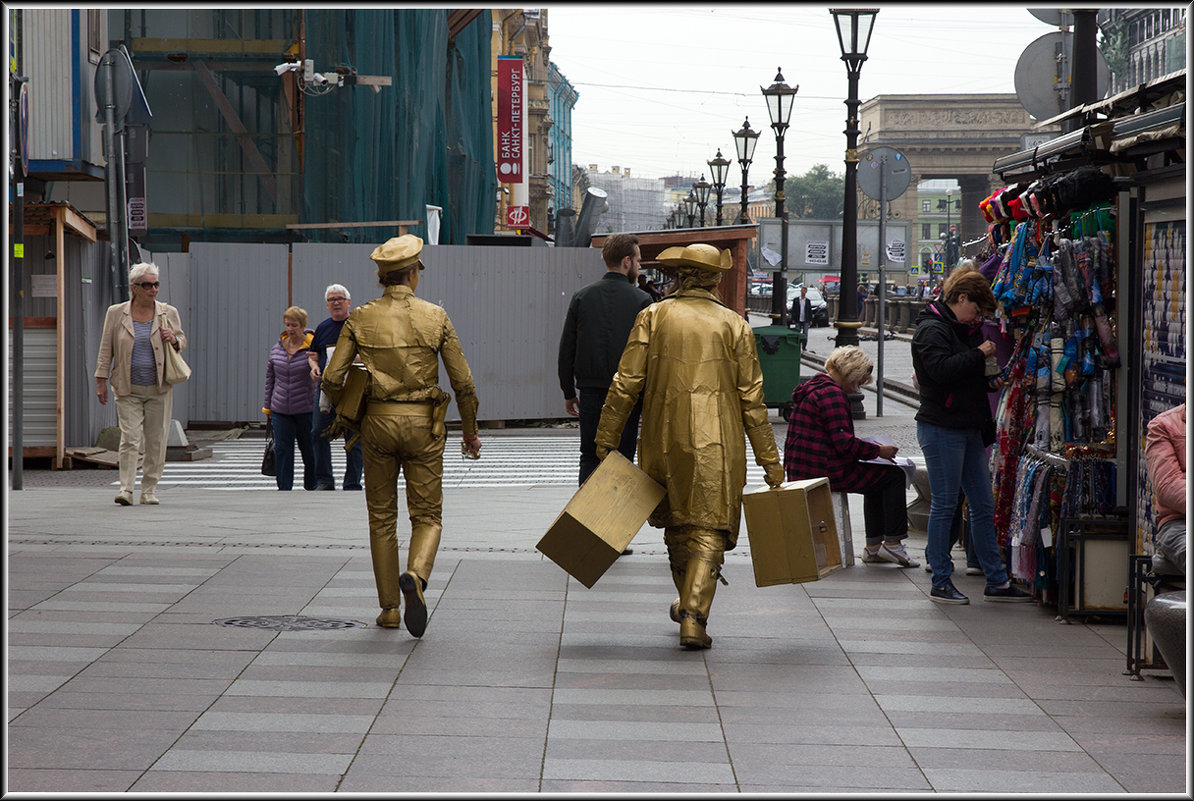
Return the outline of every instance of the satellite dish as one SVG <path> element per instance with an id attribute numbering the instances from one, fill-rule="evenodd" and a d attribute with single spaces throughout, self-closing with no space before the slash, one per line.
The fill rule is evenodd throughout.
<path id="1" fill-rule="evenodd" d="M 858 187 L 872 199 L 880 200 L 880 177 L 883 176 L 883 192 L 889 202 L 901 196 L 909 186 L 911 173 L 907 159 L 901 151 L 887 146 L 875 146 L 859 162 L 857 174 Z"/>
<path id="2" fill-rule="evenodd" d="M 1070 109 L 1071 83 L 1070 73 L 1073 57 L 1073 32 L 1057 31 L 1039 37 L 1026 48 L 1018 60 L 1014 75 L 1014 84 L 1019 101 L 1026 111 L 1037 120 L 1049 119 Z M 1105 95 L 1110 82 L 1109 70 L 1102 52 L 1096 49 L 1096 93 L 1100 98 Z"/>
<path id="3" fill-rule="evenodd" d="M 1064 26 L 1072 25 L 1072 15 L 1070 11 L 1066 9 L 1054 8 L 1029 8 L 1028 11 L 1033 17 L 1049 25 Z"/>

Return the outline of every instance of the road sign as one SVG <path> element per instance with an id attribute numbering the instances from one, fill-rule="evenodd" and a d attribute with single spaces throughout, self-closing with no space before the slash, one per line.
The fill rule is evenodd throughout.
<path id="1" fill-rule="evenodd" d="M 894 148 L 886 146 L 873 147 L 860 161 L 857 176 L 858 187 L 872 199 L 880 200 L 880 176 L 883 172 L 884 193 L 888 202 L 901 196 L 909 186 L 911 174 L 909 163 L 903 153 Z"/>
<path id="2" fill-rule="evenodd" d="M 506 226 L 512 228 L 523 228 L 529 226 L 529 206 L 508 206 L 506 212 Z"/>

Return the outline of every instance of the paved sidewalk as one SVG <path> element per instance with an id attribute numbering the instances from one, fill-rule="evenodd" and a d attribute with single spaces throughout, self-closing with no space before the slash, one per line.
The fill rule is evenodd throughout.
<path id="1" fill-rule="evenodd" d="M 423 639 L 372 625 L 377 610 L 361 493 L 231 493 L 179 488 L 161 491 L 162 506 L 117 507 L 106 487 L 39 488 L 36 471 L 26 471 L 26 489 L 8 496 L 8 792 L 440 792 L 1125 793 L 1189 793 L 1185 702 L 1168 676 L 1148 671 L 1139 683 L 1122 676 L 1126 636 L 1123 624 L 1057 622 L 1054 607 L 982 603 L 982 578 L 957 576 L 958 587 L 976 602 L 946 608 L 930 603 L 925 570 L 856 564 L 815 583 L 755 588 L 746 535 L 729 555 L 710 622 L 711 651 L 683 652 L 666 609 L 674 596 L 660 531 L 644 527 L 634 549 L 588 590 L 533 548 L 572 493 L 568 486 L 446 491 L 444 542 L 426 595 L 433 614 Z M 857 423 L 861 434 L 908 428 L 912 410 L 889 400 L 889 413 Z M 322 629 L 281 631 L 249 627 L 257 616 L 301 616 L 325 621 Z M 854 503 L 855 552 L 861 552 L 861 503 Z M 923 535 L 910 539 L 910 552 L 923 554 Z"/>

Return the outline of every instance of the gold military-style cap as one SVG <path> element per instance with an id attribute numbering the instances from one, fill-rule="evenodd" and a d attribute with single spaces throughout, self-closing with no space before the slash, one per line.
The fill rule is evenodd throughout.
<path id="1" fill-rule="evenodd" d="M 408 269 L 417 264 L 420 270 L 425 269 L 425 265 L 421 262 L 420 257 L 424 242 L 421 238 L 410 234 L 405 234 L 388 240 L 373 251 L 369 257 L 376 263 L 379 272 L 386 273 Z"/>
<path id="2" fill-rule="evenodd" d="M 657 261 L 666 266 L 675 267 L 695 267 L 702 270 L 713 272 L 723 272 L 732 269 L 732 259 L 729 249 L 721 250 L 711 245 L 700 243 L 682 247 L 678 246 L 667 248 L 658 255 Z"/>

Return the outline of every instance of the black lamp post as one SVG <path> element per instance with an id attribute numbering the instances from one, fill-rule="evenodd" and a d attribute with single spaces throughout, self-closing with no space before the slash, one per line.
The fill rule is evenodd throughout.
<path id="1" fill-rule="evenodd" d="M 689 194 L 685 198 L 684 202 L 688 224 L 688 228 L 693 228 L 697 212 L 698 203 L 696 195 L 694 190 L 690 190 Z"/>
<path id="2" fill-rule="evenodd" d="M 759 133 L 751 129 L 748 118 L 746 118 L 741 129 L 732 133 L 737 153 L 737 159 L 742 170 L 741 209 L 739 220 L 739 224 L 749 224 L 750 220 L 747 213 L 748 203 L 748 189 L 747 176 L 749 167 L 752 161 Z"/>
<path id="3" fill-rule="evenodd" d="M 789 87 L 784 81 L 781 69 L 777 69 L 777 74 L 772 86 L 760 89 L 766 100 L 772 128 L 775 134 L 777 144 L 775 178 L 775 215 L 781 222 L 781 248 L 779 268 L 773 275 L 772 302 L 771 316 L 777 325 L 786 327 L 787 317 L 786 288 L 786 259 L 788 243 L 787 215 L 784 204 L 784 155 L 783 144 L 798 87 Z"/>
<path id="4" fill-rule="evenodd" d="M 703 229 L 705 225 L 705 210 L 707 206 L 710 192 L 712 185 L 708 183 L 702 175 L 699 181 L 693 184 L 693 191 L 695 192 L 700 218 L 700 225 Z"/>
<path id="5" fill-rule="evenodd" d="M 715 158 L 707 162 L 710 168 L 712 177 L 712 184 L 716 199 L 716 206 L 715 225 L 719 226 L 723 225 L 722 208 L 723 194 L 725 189 L 728 170 L 731 162 L 723 157 L 719 147 Z"/>
<path id="6" fill-rule="evenodd" d="M 840 309 L 835 324 L 838 330 L 836 346 L 857 345 L 859 328 L 857 291 L 857 170 L 858 166 L 857 143 L 859 132 L 857 110 L 860 103 L 858 96 L 858 82 L 862 65 L 865 61 L 874 22 L 879 9 L 830 9 L 837 29 L 842 60 L 846 63 L 848 78 L 847 115 L 845 165 L 843 224 L 841 257 L 842 261 L 839 303 Z"/>

